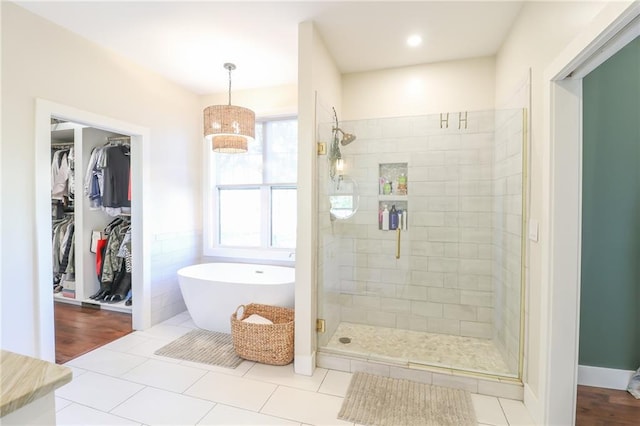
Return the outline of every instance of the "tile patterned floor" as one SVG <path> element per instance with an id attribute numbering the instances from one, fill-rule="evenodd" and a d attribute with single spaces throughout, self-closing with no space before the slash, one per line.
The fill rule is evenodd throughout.
<path id="1" fill-rule="evenodd" d="M 414 331 L 357 324 L 344 322 L 339 324 L 335 332 L 327 344 L 327 349 L 347 354 L 367 355 L 368 358 L 382 357 L 391 358 L 436 366 L 509 376 L 516 376 L 515 372 L 510 372 L 502 356 L 491 340 L 459 336 Z M 340 337 L 348 337 L 352 340 L 346 344 L 339 342 Z"/>
<path id="2" fill-rule="evenodd" d="M 236 370 L 155 356 L 154 351 L 195 327 L 187 313 L 182 314 L 142 332 L 136 331 L 109 344 L 68 362 L 73 371 L 73 380 L 56 391 L 57 425 L 340 425 L 355 425 L 336 419 L 352 374 L 319 368 L 311 377 L 294 374 L 292 366 L 271 366 L 244 361 Z M 479 425 L 533 425 L 523 402 L 472 394 Z"/>

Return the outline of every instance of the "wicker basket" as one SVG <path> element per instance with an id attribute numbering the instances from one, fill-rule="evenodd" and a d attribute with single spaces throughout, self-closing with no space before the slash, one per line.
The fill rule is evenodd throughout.
<path id="1" fill-rule="evenodd" d="M 290 363 L 294 356 L 294 309 L 258 304 L 239 305 L 231 317 L 231 331 L 234 348 L 236 352 L 241 358 L 266 364 L 275 365 L 285 365 Z M 252 314 L 256 314 L 271 320 L 274 324 L 258 324 L 241 321 Z M 238 314 L 242 307 L 243 312 Z"/>

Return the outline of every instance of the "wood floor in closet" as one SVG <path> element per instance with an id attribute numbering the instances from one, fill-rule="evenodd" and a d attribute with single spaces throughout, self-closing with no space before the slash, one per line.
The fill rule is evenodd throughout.
<path id="1" fill-rule="evenodd" d="M 124 313 L 100 309 L 89 308 L 62 302 L 54 302 L 55 330 L 55 353 L 56 363 L 62 364 L 80 356 L 132 332 L 131 315 Z"/>
<path id="2" fill-rule="evenodd" d="M 595 387 L 579 385 L 577 391 L 577 403 L 576 426 L 636 426 L 640 425 L 640 400 L 635 399 L 628 391 L 607 389 Z"/>

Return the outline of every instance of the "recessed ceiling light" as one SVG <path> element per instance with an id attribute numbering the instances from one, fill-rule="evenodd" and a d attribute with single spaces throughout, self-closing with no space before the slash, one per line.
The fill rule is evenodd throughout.
<path id="1" fill-rule="evenodd" d="M 407 42 L 408 46 L 412 47 L 416 47 L 420 45 L 422 42 L 422 38 L 421 36 L 416 34 L 417 35 L 411 35 L 411 36 L 407 38 Z"/>

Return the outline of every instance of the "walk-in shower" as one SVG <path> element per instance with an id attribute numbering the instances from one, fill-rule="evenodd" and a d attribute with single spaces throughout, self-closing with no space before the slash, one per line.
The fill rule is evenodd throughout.
<path id="1" fill-rule="evenodd" d="M 341 122 L 342 144 L 341 154 L 342 170 L 331 176 L 332 165 L 326 156 L 318 159 L 318 317 L 324 320 L 325 331 L 318 334 L 318 352 L 400 365 L 429 366 L 517 379 L 521 377 L 523 324 L 523 235 L 525 140 L 524 111 L 510 110 L 447 113 L 410 117 L 371 119 Z M 339 218 L 332 214 L 331 198 L 338 182 L 354 182 L 359 200 L 357 211 Z M 330 142 L 336 125 L 326 113 L 326 120 L 319 119 L 318 140 Z M 359 139 L 346 138 L 350 134 L 357 134 Z"/>

